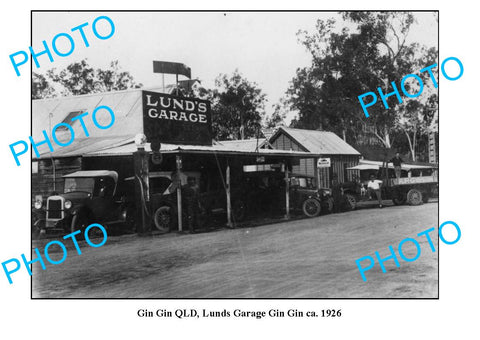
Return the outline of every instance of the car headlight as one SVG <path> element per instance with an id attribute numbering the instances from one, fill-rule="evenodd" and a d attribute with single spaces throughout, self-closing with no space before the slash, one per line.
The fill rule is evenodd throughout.
<path id="1" fill-rule="evenodd" d="M 329 189 L 324 190 L 322 191 L 322 195 L 325 196 L 331 195 L 331 190 Z"/>
<path id="2" fill-rule="evenodd" d="M 35 209 L 41 209 L 42 205 L 42 201 L 35 201 L 34 205 Z"/>
<path id="3" fill-rule="evenodd" d="M 68 200 L 66 200 L 64 204 L 65 208 L 66 209 L 70 209 L 72 206 L 72 202 Z"/>

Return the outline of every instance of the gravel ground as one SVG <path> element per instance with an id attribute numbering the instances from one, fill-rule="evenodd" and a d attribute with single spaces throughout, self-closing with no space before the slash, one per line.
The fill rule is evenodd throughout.
<path id="1" fill-rule="evenodd" d="M 419 206 L 389 206 L 383 209 L 373 208 L 261 226 L 196 234 L 172 234 L 141 237 L 135 235 L 109 236 L 105 245 L 98 248 L 89 247 L 83 240 L 79 242 L 83 254 L 78 255 L 70 241 L 66 241 L 68 252 L 67 259 L 61 265 L 48 264 L 44 272 L 36 262 L 32 279 L 33 298 L 322 298 L 438 298 L 438 252 L 432 253 L 425 237 L 416 237 L 418 233 L 434 226 L 435 232 L 431 234 L 436 249 L 438 249 L 438 203 L 429 203 Z M 405 262 L 399 256 L 400 268 L 396 267 L 393 260 L 386 261 L 387 273 L 383 273 L 377 262 L 372 270 L 366 271 L 367 282 L 363 281 L 355 263 L 356 259 L 379 252 L 384 257 L 389 255 L 388 244 L 397 250 L 399 242 L 407 237 L 416 238 L 421 246 L 422 254 L 415 262 Z M 414 245 L 406 244 L 404 250 L 405 255 L 411 257 L 415 256 Z M 38 247 L 41 251 L 48 240 L 34 241 L 33 247 Z M 58 260 L 62 254 L 54 254 L 54 245 L 49 252 L 52 258 Z"/>

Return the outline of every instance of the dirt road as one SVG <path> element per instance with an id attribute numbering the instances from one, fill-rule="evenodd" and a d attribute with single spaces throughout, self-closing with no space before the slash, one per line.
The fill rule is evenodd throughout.
<path id="1" fill-rule="evenodd" d="M 33 297 L 136 298 L 375 298 L 436 298 L 438 290 L 438 252 L 432 253 L 425 237 L 416 237 L 418 233 L 432 227 L 436 228 L 432 238 L 437 251 L 438 203 L 430 203 L 420 206 L 394 206 L 381 209 L 366 209 L 256 227 L 188 235 L 171 234 L 148 237 L 140 237 L 133 235 L 109 237 L 106 244 L 99 248 L 92 248 L 80 241 L 83 254 L 78 256 L 72 245 L 68 247 L 68 256 L 65 262 L 55 266 L 48 263 L 44 272 L 38 264 L 34 264 L 33 287 Z M 418 260 L 408 263 L 399 258 L 400 268 L 396 267 L 392 260 L 386 262 L 387 273 L 382 273 L 379 264 L 366 273 L 367 282 L 363 281 L 355 263 L 356 259 L 378 252 L 385 257 L 389 255 L 388 244 L 397 249 L 399 242 L 407 237 L 417 238 L 423 251 Z M 405 255 L 413 257 L 415 252 L 412 244 L 404 248 Z M 33 246 L 42 248 L 40 243 L 35 242 Z"/>

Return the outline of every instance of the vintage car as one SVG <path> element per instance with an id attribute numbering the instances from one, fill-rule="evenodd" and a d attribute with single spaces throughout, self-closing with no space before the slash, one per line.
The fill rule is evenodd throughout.
<path id="1" fill-rule="evenodd" d="M 296 174 L 290 176 L 290 195 L 294 209 L 300 210 L 300 203 L 301 205 L 301 210 L 305 216 L 310 217 L 318 216 L 321 212 L 328 213 L 332 213 L 334 206 L 334 202 L 331 194 L 331 190 L 327 188 L 317 188 L 315 182 L 315 177 L 312 177 L 304 175 L 294 175 Z M 317 204 L 320 203 L 320 206 Z"/>
<path id="2" fill-rule="evenodd" d="M 322 211 L 326 213 L 332 212 L 333 208 L 333 200 L 330 189 L 323 188 L 318 189 L 316 185 L 316 181 L 315 177 L 302 174 L 289 174 L 289 208 L 294 212 L 300 212 L 309 217 L 319 216 Z M 256 207 L 265 211 L 284 213 L 286 206 L 285 202 L 286 198 L 285 191 L 285 177 L 283 172 L 275 171 L 258 171 L 245 174 L 246 181 L 250 194 L 249 201 L 252 205 L 251 211 Z"/>
<path id="3" fill-rule="evenodd" d="M 101 224 L 105 227 L 112 228 L 119 226 L 123 227 L 129 224 L 131 215 L 128 208 L 124 197 L 119 197 L 116 192 L 118 179 L 118 175 L 116 171 L 98 170 L 93 170 L 89 171 L 79 171 L 63 176 L 65 180 L 64 185 L 64 192 L 60 194 L 56 194 L 48 197 L 45 206 L 42 201 L 37 199 L 34 205 L 37 211 L 44 211 L 45 217 L 41 224 L 40 228 L 44 229 L 47 233 L 54 232 L 64 232 L 69 233 L 78 230 L 83 231 L 90 223 L 97 223 Z M 35 222 L 39 225 L 39 219 Z"/>
<path id="4" fill-rule="evenodd" d="M 177 180 L 174 179 L 171 172 L 161 171 L 149 173 L 150 208 L 153 224 L 158 231 L 165 232 L 171 231 L 178 228 L 177 188 Z M 183 171 L 180 178 L 183 193 L 188 178 L 193 179 L 198 189 L 198 219 L 197 227 L 209 227 L 214 220 L 220 218 L 225 219 L 226 215 L 226 192 L 220 177 L 212 176 L 195 171 Z M 232 219 L 234 223 L 243 221 L 246 216 L 246 205 L 240 190 L 232 187 L 231 193 L 232 215 Z M 183 226 L 184 231 L 188 228 L 187 223 L 185 200 L 185 195 L 182 196 Z M 125 179 L 132 182 L 133 177 Z"/>

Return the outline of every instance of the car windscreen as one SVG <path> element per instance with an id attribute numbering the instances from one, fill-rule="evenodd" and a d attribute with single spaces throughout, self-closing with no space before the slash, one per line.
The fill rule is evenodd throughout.
<path id="1" fill-rule="evenodd" d="M 292 177 L 291 180 L 291 186 L 296 186 L 302 188 L 315 189 L 315 183 L 314 178 L 306 177 Z"/>
<path id="2" fill-rule="evenodd" d="M 151 193 L 161 193 L 163 194 L 172 183 L 171 179 L 167 177 L 159 177 L 155 178 L 150 178 L 149 180 L 149 184 Z"/>
<path id="3" fill-rule="evenodd" d="M 64 193 L 79 191 L 87 192 L 91 194 L 93 191 L 95 182 L 94 178 L 66 178 L 65 181 L 64 189 Z"/>

